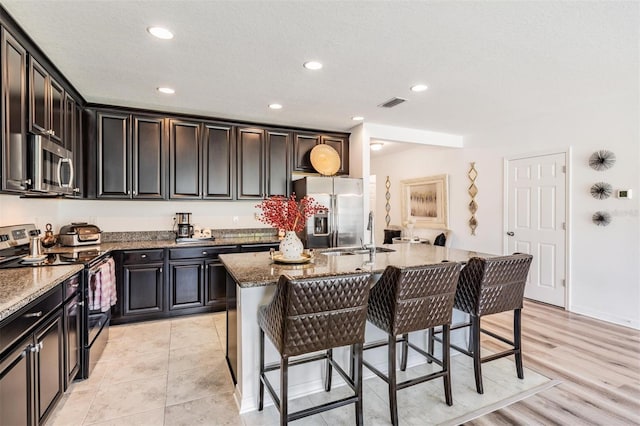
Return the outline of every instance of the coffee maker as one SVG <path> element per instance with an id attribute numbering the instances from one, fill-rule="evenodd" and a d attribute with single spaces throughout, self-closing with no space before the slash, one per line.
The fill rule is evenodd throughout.
<path id="1" fill-rule="evenodd" d="M 175 220 L 177 225 L 177 229 L 176 234 L 177 238 L 189 238 L 193 237 L 193 225 L 191 225 L 191 213 L 183 212 L 179 213 L 176 213 Z"/>

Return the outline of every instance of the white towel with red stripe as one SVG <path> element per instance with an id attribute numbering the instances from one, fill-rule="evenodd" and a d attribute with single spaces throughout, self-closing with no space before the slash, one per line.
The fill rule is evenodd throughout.
<path id="1" fill-rule="evenodd" d="M 115 270 L 115 261 L 111 258 L 102 264 L 96 273 L 90 277 L 88 302 L 90 310 L 94 311 L 99 310 L 106 313 L 117 301 L 116 287 Z"/>

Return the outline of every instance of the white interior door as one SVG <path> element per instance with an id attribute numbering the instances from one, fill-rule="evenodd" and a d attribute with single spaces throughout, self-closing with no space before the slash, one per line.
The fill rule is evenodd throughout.
<path id="1" fill-rule="evenodd" d="M 507 200 L 507 248 L 509 253 L 518 252 L 533 254 L 533 258 L 528 282 L 525 288 L 525 297 L 565 308 L 565 290 L 566 252 L 565 248 L 566 194 L 566 153 L 559 153 L 511 160 L 508 161 Z"/>

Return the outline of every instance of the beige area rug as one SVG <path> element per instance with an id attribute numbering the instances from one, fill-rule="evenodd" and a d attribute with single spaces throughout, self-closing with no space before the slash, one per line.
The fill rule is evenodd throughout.
<path id="1" fill-rule="evenodd" d="M 517 378 L 513 358 L 504 358 L 483 364 L 483 374 L 484 394 L 480 395 L 476 392 L 471 358 L 463 355 L 452 356 L 452 382 L 453 406 L 447 406 L 444 399 L 443 380 L 437 379 L 398 391 L 399 419 L 401 425 L 457 425 L 477 418 L 554 386 L 560 383 L 525 367 L 525 378 L 521 380 Z M 364 381 L 364 425 L 385 425 L 390 424 L 387 384 L 375 376 Z M 298 421 L 294 424 L 307 425 L 354 425 L 354 406 L 350 405 Z M 330 393 L 322 392 L 290 401 L 289 408 L 291 412 L 347 395 L 349 391 L 347 387 L 333 388 Z M 260 413 L 256 412 L 241 416 L 246 425 L 256 425 L 277 424 L 278 413 L 272 405 Z M 400 372 L 398 381 L 426 374 L 433 369 L 435 365 L 423 364 L 406 369 L 405 373 Z"/>

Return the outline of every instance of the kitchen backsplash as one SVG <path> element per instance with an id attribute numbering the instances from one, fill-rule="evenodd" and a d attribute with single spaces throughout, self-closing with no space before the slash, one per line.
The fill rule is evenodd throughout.
<path id="1" fill-rule="evenodd" d="M 33 223 L 43 231 L 46 223 L 52 223 L 54 232 L 58 232 L 61 226 L 74 222 L 88 222 L 99 226 L 103 232 L 132 232 L 169 230 L 173 229 L 173 218 L 176 212 L 191 212 L 192 224 L 205 228 L 231 230 L 267 227 L 255 219 L 255 214 L 260 211 L 254 207 L 259 203 L 255 201 L 235 201 L 231 202 L 217 201 L 208 202 L 204 201 L 191 202 L 187 201 L 149 201 L 40 199 L 23 199 L 16 196 L 0 194 L 0 225 L 4 226 L 25 223 Z"/>

